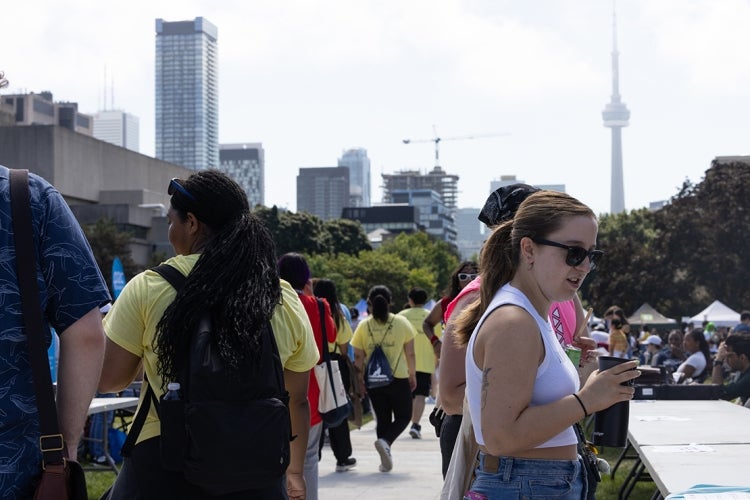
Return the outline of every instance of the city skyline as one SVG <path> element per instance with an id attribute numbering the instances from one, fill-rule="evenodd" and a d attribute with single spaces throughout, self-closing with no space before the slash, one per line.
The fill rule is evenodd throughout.
<path id="1" fill-rule="evenodd" d="M 262 143 L 266 154 L 265 204 L 296 209 L 296 194 L 289 181 L 302 166 L 334 164 L 345 149 L 365 148 L 371 161 L 372 202 L 381 201 L 381 174 L 414 168 L 426 173 L 434 166 L 434 144 L 428 142 L 405 144 L 401 140 L 510 133 L 506 136 L 441 142 L 441 167 L 459 177 L 458 207 L 478 207 L 483 203 L 491 181 L 510 174 L 533 184 L 560 184 L 599 213 L 610 211 L 610 131 L 601 125 L 601 108 L 611 93 L 612 3 L 595 0 L 543 0 L 512 2 L 446 0 L 436 3 L 418 0 L 392 5 L 373 1 L 255 2 L 166 1 L 136 9 L 72 0 L 42 0 L 30 9 L 13 4 L 6 11 L 6 49 L 12 39 L 20 49 L 4 51 L 0 64 L 11 83 L 1 94 L 52 91 L 56 100 L 79 102 L 79 111 L 92 115 L 110 104 L 140 118 L 142 153 L 154 156 L 154 19 L 180 21 L 202 16 L 219 29 L 219 143 Z M 747 128 L 743 118 L 750 107 L 750 63 L 745 53 L 750 41 L 750 4 L 745 0 L 632 0 L 617 3 L 620 86 L 634 117 L 623 142 L 625 206 L 629 211 L 675 195 L 685 178 L 697 184 L 715 156 L 748 154 Z M 35 23 L 22 22 L 32 15 Z"/>

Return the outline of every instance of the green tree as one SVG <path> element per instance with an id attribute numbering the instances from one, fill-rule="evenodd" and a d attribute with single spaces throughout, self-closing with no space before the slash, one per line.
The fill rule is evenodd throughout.
<path id="1" fill-rule="evenodd" d="M 385 243 L 375 252 L 398 256 L 411 270 L 424 269 L 433 277 L 427 282 L 423 282 L 424 286 L 415 284 L 412 286 L 422 286 L 430 296 L 435 296 L 441 293 L 449 284 L 451 274 L 459 263 L 459 257 L 455 249 L 445 242 L 422 232 L 408 234 L 402 233 L 395 238 Z M 426 286 L 432 281 L 432 286 Z"/>
<path id="2" fill-rule="evenodd" d="M 324 223 L 323 229 L 326 235 L 326 244 L 329 252 L 335 255 L 342 253 L 357 256 L 361 251 L 373 249 L 372 248 L 362 227 L 359 222 L 347 219 L 334 219 Z"/>
<path id="3" fill-rule="evenodd" d="M 362 251 L 358 257 L 342 254 L 334 257 L 327 255 L 306 256 L 312 273 L 314 277 L 324 277 L 332 280 L 336 284 L 339 300 L 348 305 L 353 305 L 362 298 L 366 298 L 370 288 L 375 285 L 385 285 L 393 292 L 393 302 L 394 310 L 400 310 L 407 297 L 410 275 L 410 271 L 406 263 L 398 256 L 391 254 L 384 254 L 373 251 Z"/>
<path id="4" fill-rule="evenodd" d="M 648 302 L 658 309 L 662 306 L 663 288 L 654 278 L 662 259 L 653 253 L 654 242 L 659 238 L 659 233 L 655 227 L 655 215 L 646 208 L 618 214 L 604 214 L 599 220 L 598 247 L 604 251 L 604 255 L 597 264 L 597 268 L 588 277 L 581 290 L 582 299 L 601 314 L 609 305 L 617 304 L 627 312 L 633 311 L 644 302 Z"/>
<path id="5" fill-rule="evenodd" d="M 128 280 L 143 269 L 132 260 L 131 252 L 129 245 L 131 238 L 131 232 L 119 230 L 113 219 L 103 218 L 92 224 L 85 224 L 82 228 L 88 240 L 98 266 L 111 292 L 112 264 L 115 257 L 119 257 L 123 265 L 126 279 Z"/>
<path id="6" fill-rule="evenodd" d="M 674 290 L 674 303 L 668 312 L 674 317 L 693 314 L 712 301 L 717 299 L 736 309 L 746 308 L 750 302 L 750 289 L 746 286 L 750 278 L 750 270 L 747 265 L 750 256 L 750 164 L 739 162 L 721 163 L 715 160 L 701 182 L 695 185 L 686 182 L 670 204 L 657 213 L 657 226 L 664 236 L 659 241 L 659 252 L 668 259 L 669 267 L 668 277 Z"/>

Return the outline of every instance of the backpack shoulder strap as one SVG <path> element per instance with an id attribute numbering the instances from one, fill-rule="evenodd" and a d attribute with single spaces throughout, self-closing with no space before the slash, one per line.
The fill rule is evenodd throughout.
<path id="1" fill-rule="evenodd" d="M 147 386 L 144 398 L 134 418 L 121 452 L 122 456 L 130 456 L 131 451 L 135 444 L 144 424 L 152 403 L 158 415 L 159 411 L 158 400 L 149 381 L 144 376 Z M 185 284 L 186 278 L 182 273 L 172 266 L 168 264 L 162 264 L 151 269 L 164 278 L 175 290 L 179 291 Z"/>
<path id="2" fill-rule="evenodd" d="M 159 412 L 158 401 L 150 384 L 144 375 L 145 382 L 147 387 L 145 395 L 140 407 L 133 420 L 125 441 L 121 449 L 121 456 L 130 456 L 132 450 L 141 431 L 150 408 L 152 401 L 159 416 Z"/>
<path id="3" fill-rule="evenodd" d="M 162 264 L 150 269 L 163 277 L 175 290 L 180 291 L 183 287 L 187 278 L 178 270 L 174 267 L 168 264 Z"/>

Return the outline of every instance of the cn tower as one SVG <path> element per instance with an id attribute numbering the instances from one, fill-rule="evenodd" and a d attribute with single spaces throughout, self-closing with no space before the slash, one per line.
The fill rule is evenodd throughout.
<path id="1" fill-rule="evenodd" d="M 630 112 L 622 101 L 619 92 L 619 54 L 617 47 L 616 13 L 613 13 L 613 40 L 612 63 L 612 92 L 611 99 L 602 113 L 604 126 L 611 129 L 611 206 L 610 213 L 615 214 L 625 211 L 623 172 L 622 145 L 621 129 L 629 125 Z"/>

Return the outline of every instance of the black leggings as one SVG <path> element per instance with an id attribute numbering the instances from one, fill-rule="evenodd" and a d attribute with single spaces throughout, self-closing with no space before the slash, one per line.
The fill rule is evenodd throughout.
<path id="1" fill-rule="evenodd" d="M 393 382 L 384 387 L 368 389 L 370 400 L 377 420 L 376 431 L 377 437 L 386 440 L 390 446 L 406 428 L 410 422 L 412 410 L 412 396 L 408 379 L 394 378 Z"/>
<path id="2" fill-rule="evenodd" d="M 261 500 L 283 500 L 281 479 L 275 484 L 267 489 L 246 491 L 220 496 L 209 496 L 199 488 L 187 482 L 181 472 L 166 471 L 162 468 L 159 449 L 160 437 L 155 437 L 142 442 L 133 447 L 130 457 L 125 457 L 121 470 L 113 485 L 100 499 L 105 500 L 146 500 L 151 499 L 158 500 L 169 499 L 192 500 L 206 499 L 235 500 L 251 498 Z"/>
<path id="3" fill-rule="evenodd" d="M 462 420 L 462 414 L 455 415 L 446 415 L 443 420 L 439 439 L 442 458 L 442 470 L 443 478 L 445 479 L 457 438 L 459 433 Z"/>

